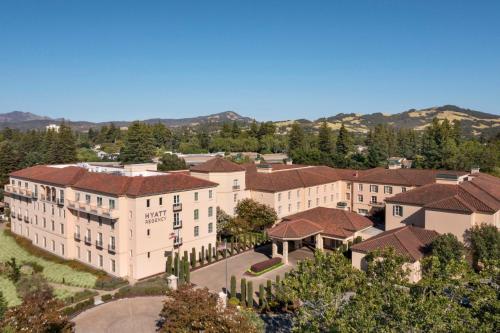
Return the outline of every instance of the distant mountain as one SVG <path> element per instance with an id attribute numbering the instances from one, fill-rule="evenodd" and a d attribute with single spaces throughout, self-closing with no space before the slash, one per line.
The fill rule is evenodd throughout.
<path id="1" fill-rule="evenodd" d="M 150 124 L 161 123 L 168 127 L 183 127 L 181 126 L 195 127 L 201 125 L 212 126 L 217 126 L 227 122 L 237 121 L 245 124 L 253 121 L 252 118 L 242 116 L 235 112 L 231 111 L 224 112 L 197 117 L 173 119 L 167 118 L 155 118 L 143 120 L 145 122 Z M 0 128 L 6 127 L 23 130 L 34 129 L 42 129 L 46 126 L 52 123 L 58 123 L 64 119 L 54 119 L 25 112 L 14 111 L 8 113 L 0 114 Z M 92 127 L 99 127 L 113 123 L 117 126 L 122 127 L 127 127 L 132 122 L 117 120 L 118 121 L 102 122 L 76 121 L 65 120 L 74 130 L 85 131 Z"/>
<path id="2" fill-rule="evenodd" d="M 459 120 L 461 124 L 464 134 L 470 136 L 478 136 L 481 134 L 488 136 L 494 135 L 500 131 L 500 116 L 463 108 L 452 105 L 447 105 L 439 107 L 433 107 L 419 110 L 413 109 L 395 114 L 374 113 L 370 114 L 346 114 L 342 113 L 325 118 L 321 118 L 314 121 L 304 120 L 298 120 L 305 126 L 316 130 L 325 119 L 331 128 L 335 130 L 340 128 L 342 122 L 349 131 L 360 133 L 367 133 L 369 129 L 379 124 L 384 124 L 391 125 L 397 128 L 412 128 L 418 130 L 423 130 L 432 123 L 433 118 L 446 119 L 450 121 Z M 275 123 L 279 126 L 283 126 L 286 130 L 291 125 L 292 121 L 285 121 Z"/>
<path id="3" fill-rule="evenodd" d="M 15 111 L 11 111 L 13 112 L 3 113 L 5 114 L 0 114 L 0 122 L 12 122 L 12 123 L 28 121 L 39 120 L 49 120 L 52 118 L 36 115 L 34 114 L 29 112 Z"/>
<path id="4" fill-rule="evenodd" d="M 397 128 L 413 128 L 417 130 L 422 130 L 430 124 L 433 118 L 453 120 L 460 120 L 464 133 L 469 136 L 478 136 L 482 134 L 486 136 L 495 135 L 500 132 L 500 116 L 463 108 L 452 105 L 428 108 L 418 110 L 412 109 L 396 114 L 375 113 L 369 114 L 350 114 L 340 113 L 336 115 L 314 120 L 303 119 L 279 121 L 273 122 L 280 128 L 280 132 L 284 133 L 290 128 L 295 120 L 311 130 L 317 130 L 324 119 L 332 129 L 338 130 L 343 122 L 348 130 L 357 133 L 366 133 L 377 124 L 384 124 L 391 125 Z M 254 120 L 249 117 L 242 116 L 232 110 L 205 116 L 173 119 L 167 118 L 157 118 L 142 120 L 147 123 L 152 124 L 160 122 L 171 128 L 186 126 L 190 127 L 205 126 L 210 130 L 215 130 L 225 122 L 237 121 L 246 125 Z M 26 112 L 14 111 L 0 115 L 0 128 L 10 127 L 23 130 L 32 129 L 42 129 L 49 124 L 59 122 L 63 119 L 53 119 Z M 65 121 L 76 130 L 85 131 L 92 127 L 99 127 L 110 124 L 111 122 L 103 122 L 97 123 L 85 121 Z M 113 122 L 117 127 L 127 127 L 132 122 L 118 120 Z"/>

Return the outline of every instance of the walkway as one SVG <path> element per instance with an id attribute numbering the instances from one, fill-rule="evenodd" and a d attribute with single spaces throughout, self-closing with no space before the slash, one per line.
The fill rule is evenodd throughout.
<path id="1" fill-rule="evenodd" d="M 122 299 L 100 305 L 84 312 L 73 319 L 75 325 L 76 333 L 86 333 L 90 332 L 95 333 L 152 333 L 156 331 L 156 322 L 159 318 L 159 314 L 162 308 L 164 297 L 138 297 L 136 298 Z"/>
<path id="2" fill-rule="evenodd" d="M 289 263 L 277 269 L 273 270 L 258 277 L 253 277 L 245 273 L 251 265 L 270 258 L 271 250 L 271 246 L 267 245 L 258 248 L 257 250 L 245 252 L 227 259 L 227 287 L 230 288 L 230 279 L 232 275 L 236 276 L 238 291 L 240 287 L 240 280 L 243 276 L 248 281 L 253 281 L 254 291 L 258 290 L 259 284 L 265 284 L 268 279 L 274 280 L 278 274 L 283 278 L 285 273 L 291 270 L 296 265 L 297 261 L 312 257 L 313 253 L 308 248 L 303 248 L 289 253 Z M 191 273 L 191 282 L 200 287 L 205 287 L 214 292 L 225 291 L 226 267 L 226 260 L 222 260 L 218 262 L 197 270 Z"/>

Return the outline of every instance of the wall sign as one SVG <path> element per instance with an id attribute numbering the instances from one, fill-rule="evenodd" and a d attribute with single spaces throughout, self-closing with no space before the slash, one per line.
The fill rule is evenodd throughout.
<path id="1" fill-rule="evenodd" d="M 167 217 L 167 210 L 160 210 L 162 211 L 151 212 L 145 213 L 145 223 L 148 224 L 166 221 Z"/>

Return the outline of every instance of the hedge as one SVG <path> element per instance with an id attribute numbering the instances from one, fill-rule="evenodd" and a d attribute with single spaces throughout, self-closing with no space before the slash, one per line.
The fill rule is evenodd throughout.
<path id="1" fill-rule="evenodd" d="M 281 258 L 272 258 L 255 264 L 251 266 L 247 273 L 249 273 L 255 276 L 261 275 L 269 271 L 278 267 L 282 266 Z"/>

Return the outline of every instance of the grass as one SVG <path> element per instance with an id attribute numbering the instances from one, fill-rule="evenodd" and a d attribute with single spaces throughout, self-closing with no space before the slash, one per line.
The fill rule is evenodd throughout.
<path id="1" fill-rule="evenodd" d="M 3 233 L 0 233 L 0 262 L 7 262 L 12 257 L 16 258 L 16 261 L 20 264 L 24 262 L 35 262 L 44 267 L 42 274 L 48 281 L 63 284 L 86 288 L 93 288 L 97 279 L 97 276 L 87 272 L 78 271 L 66 265 L 52 262 L 35 256 L 28 253 L 27 251 L 17 244 L 13 238 L 8 236 Z"/>
<path id="2" fill-rule="evenodd" d="M 9 307 L 15 306 L 20 304 L 22 300 L 18 297 L 16 288 L 13 282 L 8 279 L 8 278 L 1 276 L 0 277 L 0 290 L 2 293 Z"/>
<path id="3" fill-rule="evenodd" d="M 285 264 L 281 262 L 268 268 L 264 270 L 257 273 L 252 271 L 253 270 L 249 269 L 246 271 L 251 275 L 255 277 L 260 276 L 266 273 L 284 265 Z"/>

